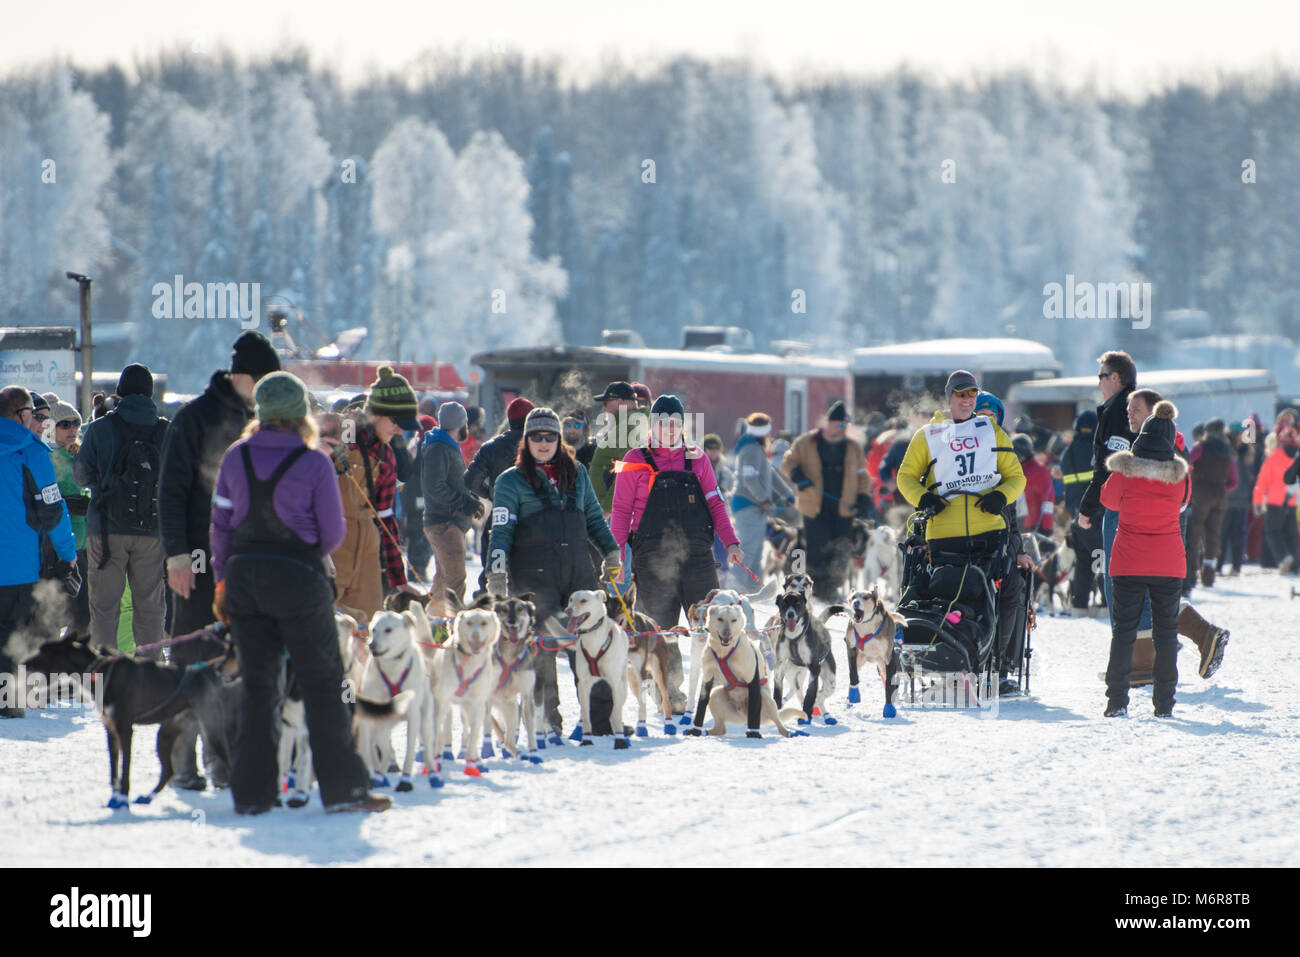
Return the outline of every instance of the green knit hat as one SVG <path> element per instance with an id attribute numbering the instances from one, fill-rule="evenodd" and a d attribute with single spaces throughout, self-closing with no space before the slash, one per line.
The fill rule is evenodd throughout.
<path id="1" fill-rule="evenodd" d="M 308 417 L 309 412 L 307 388 L 301 379 L 289 372 L 277 371 L 263 376 L 258 382 L 254 390 L 257 417 L 260 421 L 275 420 L 290 420 Z"/>
<path id="2" fill-rule="evenodd" d="M 415 392 L 404 377 L 395 373 L 392 367 L 387 365 L 379 367 L 377 381 L 370 386 L 369 395 L 366 411 L 372 414 L 386 416 L 394 420 L 400 428 L 409 431 L 418 431 L 418 402 Z"/>

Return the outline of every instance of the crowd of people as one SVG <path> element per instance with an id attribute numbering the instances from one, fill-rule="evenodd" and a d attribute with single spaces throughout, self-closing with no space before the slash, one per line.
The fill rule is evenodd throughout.
<path id="1" fill-rule="evenodd" d="M 421 597 L 432 615 L 446 616 L 465 595 L 472 536 L 482 560 L 478 588 L 497 596 L 531 594 L 541 620 L 562 608 L 574 590 L 606 585 L 625 594 L 634 580 L 636 607 L 666 629 L 720 584 L 748 593 L 759 589 L 765 540 L 794 528 L 818 599 L 842 598 L 860 526 L 924 508 L 931 552 L 964 549 L 1010 534 L 1010 553 L 1020 567 L 1040 569 L 1041 556 L 1025 538 L 1049 539 L 1075 551 L 1070 603 L 1075 615 L 1110 615 L 1114 639 L 1106 679 L 1108 716 L 1125 713 L 1130 686 L 1152 683 L 1157 714 L 1172 711 L 1178 633 L 1197 642 L 1204 677 L 1222 660 L 1228 633 L 1197 615 L 1189 596 L 1258 557 L 1261 566 L 1296 575 L 1300 418 L 1288 408 L 1273 421 L 1211 419 L 1182 435 L 1173 405 L 1151 389 L 1139 389 L 1132 357 L 1114 350 L 1099 357 L 1100 403 L 1061 434 L 1021 416 L 1008 430 L 1004 404 L 961 369 L 947 379 L 944 408 L 911 421 L 870 411 L 857 426 L 843 400 L 832 403 L 813 430 L 776 433 L 770 413 L 758 409 L 734 425 L 734 446 L 713 432 L 694 445 L 681 399 L 618 380 L 591 398 L 604 427 L 594 431 L 586 410 L 557 411 L 516 396 L 497 435 L 488 435 L 482 408 L 421 403 L 408 381 L 386 366 L 365 392 L 325 410 L 258 332 L 245 332 L 234 344 L 229 365 L 169 421 L 157 413 L 150 370 L 135 363 L 123 369 L 114 395 L 97 397 L 90 423 L 62 398 L 13 386 L 0 390 L 0 513 L 6 549 L 0 560 L 0 673 L 13 668 L 4 651 L 12 632 L 87 630 L 98 646 L 156 658 L 170 636 L 169 661 L 187 665 L 217 651 L 204 629 L 216 618 L 229 623 L 245 684 L 242 739 L 235 768 L 205 764 L 216 785 L 230 784 L 237 809 L 254 814 L 269 807 L 275 788 L 273 715 L 287 651 L 303 693 L 324 800 L 330 809 L 383 808 L 351 746 L 341 705 L 332 608 L 368 621 L 395 591 Z M 178 787 L 205 788 L 193 733 L 177 746 Z M 553 653 L 539 665 L 547 721 L 559 733 L 559 701 Z M 1014 575 L 998 599 L 1009 608 L 1025 599 Z M 1008 653 L 1017 637 L 1004 621 L 998 644 Z M 35 584 L 49 578 L 56 601 L 40 600 Z"/>

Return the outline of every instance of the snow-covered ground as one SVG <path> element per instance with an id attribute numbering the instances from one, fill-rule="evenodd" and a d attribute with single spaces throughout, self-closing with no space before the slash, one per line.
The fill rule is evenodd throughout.
<path id="1" fill-rule="evenodd" d="M 496 759 L 479 781 L 455 773 L 440 792 L 421 784 L 383 815 L 323 815 L 316 794 L 308 807 L 247 819 L 234 815 L 229 792 L 164 792 L 151 806 L 109 811 L 105 733 L 91 711 L 51 710 L 0 723 L 0 844 L 10 865 L 283 866 L 299 864 L 592 865 L 796 864 L 813 865 L 1278 866 L 1300 860 L 1297 799 L 1300 637 L 1289 581 L 1254 569 L 1196 593 L 1197 607 L 1232 633 L 1223 667 L 1210 683 L 1196 677 L 1197 655 L 1184 640 L 1174 720 L 1152 718 L 1148 688 L 1134 692 L 1128 720 L 1104 720 L 1102 682 L 1110 633 L 1102 621 L 1042 618 L 1034 639 L 1033 698 L 1003 703 L 996 715 L 900 707 L 898 719 L 882 719 L 880 686 L 864 677 L 862 704 L 847 710 L 844 667 L 835 696 L 838 727 L 816 726 L 808 739 L 667 738 L 655 733 L 619 753 L 604 745 L 545 750 L 545 764 L 526 767 Z M 151 728 L 137 735 L 132 776 L 136 795 L 152 787 L 158 773 Z M 567 723 L 577 718 L 571 680 L 562 665 L 561 689 Z"/>

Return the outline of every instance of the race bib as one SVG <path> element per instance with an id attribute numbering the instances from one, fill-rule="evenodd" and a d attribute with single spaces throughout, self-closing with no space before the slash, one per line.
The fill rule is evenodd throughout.
<path id="1" fill-rule="evenodd" d="M 492 522 L 493 526 L 503 526 L 507 524 L 509 520 L 509 510 L 505 507 L 495 507 L 492 511 Z"/>
<path id="2" fill-rule="evenodd" d="M 926 427 L 926 438 L 931 457 L 934 461 L 933 474 L 939 486 L 934 491 L 942 497 L 959 491 L 981 492 L 992 488 L 1001 482 L 996 459 L 996 433 L 990 421 L 983 417 L 976 417 L 961 423 L 936 423 Z"/>
<path id="3" fill-rule="evenodd" d="M 62 500 L 60 491 L 57 485 L 50 485 L 40 490 L 44 504 L 51 505 Z"/>
<path id="4" fill-rule="evenodd" d="M 1108 450 L 1114 452 L 1130 450 L 1130 441 L 1119 435 L 1113 435 L 1106 440 L 1105 446 Z"/>

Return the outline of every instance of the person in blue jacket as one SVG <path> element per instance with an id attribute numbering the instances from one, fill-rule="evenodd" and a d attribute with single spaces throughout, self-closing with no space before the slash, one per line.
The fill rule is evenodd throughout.
<path id="1" fill-rule="evenodd" d="M 34 615 L 33 587 L 41 573 L 41 532 L 47 534 L 58 558 L 56 574 L 74 594 L 80 583 L 75 564 L 75 543 L 67 508 L 60 492 L 48 447 L 31 431 L 34 409 L 31 395 L 24 387 L 10 386 L 0 390 L 0 542 L 4 542 L 0 555 L 0 675 L 13 674 L 15 666 L 5 649 L 12 634 L 30 624 Z M 0 717 L 24 717 L 23 707 L 15 701 L 0 701 Z M 16 679 L 1 679 L 11 689 L 16 690 Z"/>

